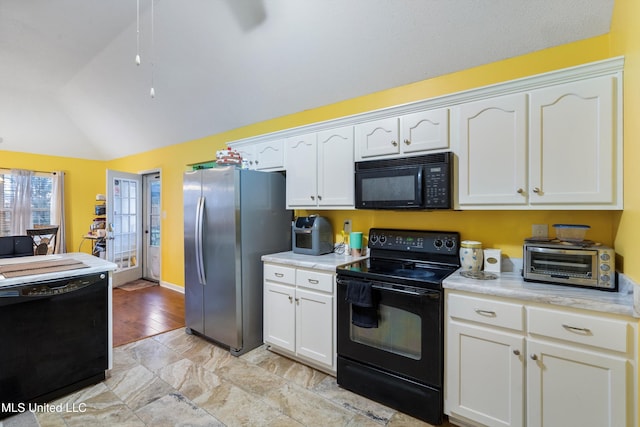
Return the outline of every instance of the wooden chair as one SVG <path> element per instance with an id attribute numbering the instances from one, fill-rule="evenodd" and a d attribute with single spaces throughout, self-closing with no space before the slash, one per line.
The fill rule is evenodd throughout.
<path id="1" fill-rule="evenodd" d="M 59 226 L 49 225 L 37 226 L 32 229 L 27 229 L 27 235 L 32 238 L 34 247 L 34 255 L 46 255 L 50 253 L 55 253 L 55 241 L 58 232 Z"/>

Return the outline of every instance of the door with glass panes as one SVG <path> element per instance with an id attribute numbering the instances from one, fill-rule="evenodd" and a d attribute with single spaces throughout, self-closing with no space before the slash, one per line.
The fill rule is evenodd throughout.
<path id="1" fill-rule="evenodd" d="M 118 266 L 113 275 L 113 286 L 117 286 L 142 277 L 141 259 L 142 213 L 142 179 L 140 175 L 111 170 L 107 170 L 107 222 L 108 226 L 107 247 L 107 259 Z"/>

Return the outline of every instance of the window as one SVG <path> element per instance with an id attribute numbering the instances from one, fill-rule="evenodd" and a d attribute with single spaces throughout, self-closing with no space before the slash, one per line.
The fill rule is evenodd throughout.
<path id="1" fill-rule="evenodd" d="M 51 224 L 52 183 L 52 175 L 47 173 L 37 172 L 31 179 L 31 197 L 32 217 L 33 225 L 44 225 Z M 15 180 L 10 170 L 0 169 L 0 236 L 11 235 L 11 217 L 15 200 Z"/>

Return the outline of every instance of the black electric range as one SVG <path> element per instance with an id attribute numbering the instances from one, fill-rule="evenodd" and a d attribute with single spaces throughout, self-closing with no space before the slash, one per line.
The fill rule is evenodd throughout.
<path id="1" fill-rule="evenodd" d="M 385 229 L 370 229 L 368 245 L 370 255 L 369 259 L 354 262 L 337 268 L 337 381 L 340 386 L 435 425 L 441 424 L 443 419 L 444 325 L 444 293 L 441 282 L 460 267 L 459 254 L 460 236 L 456 232 Z"/>

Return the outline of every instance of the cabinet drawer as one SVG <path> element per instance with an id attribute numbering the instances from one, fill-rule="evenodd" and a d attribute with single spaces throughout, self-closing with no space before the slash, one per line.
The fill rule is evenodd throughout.
<path id="1" fill-rule="evenodd" d="M 334 278 L 333 274 L 298 269 L 296 276 L 296 286 L 332 293 L 333 293 L 333 284 Z"/>
<path id="2" fill-rule="evenodd" d="M 264 280 L 266 280 L 295 285 L 295 269 L 278 265 L 270 264 L 264 264 Z"/>
<path id="3" fill-rule="evenodd" d="M 447 301 L 449 317 L 461 319 L 519 331 L 524 331 L 524 326 L 523 305 L 518 304 L 460 295 L 454 294 L 450 294 Z"/>
<path id="4" fill-rule="evenodd" d="M 530 307 L 528 311 L 528 327 L 530 334 L 538 335 L 592 346 L 626 353 L 629 349 L 631 328 L 628 322 L 599 316 L 565 312 L 561 311 L 535 307 Z"/>

